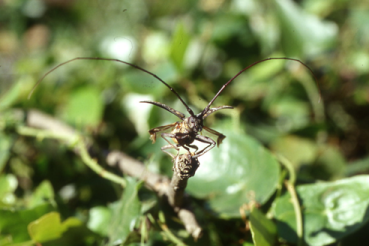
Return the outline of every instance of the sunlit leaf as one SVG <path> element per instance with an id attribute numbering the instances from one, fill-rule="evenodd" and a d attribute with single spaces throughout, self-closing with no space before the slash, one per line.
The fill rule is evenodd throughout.
<path id="1" fill-rule="evenodd" d="M 13 242 L 22 242 L 30 240 L 29 233 L 28 235 L 27 227 L 29 223 L 36 220 L 45 214 L 55 209 L 49 204 L 44 204 L 31 209 L 19 210 L 10 210 L 0 209 L 0 230 L 3 235 L 11 235 Z"/>
<path id="2" fill-rule="evenodd" d="M 297 192 L 298 196 L 301 201 L 304 223 L 304 233 L 305 241 L 310 245 L 318 246 L 333 243 L 352 233 L 367 223 L 369 220 L 368 208 L 369 204 L 368 194 L 369 190 L 369 176 L 363 175 L 345 179 L 334 182 L 326 182 L 297 186 Z M 273 208 L 273 212 L 277 221 L 278 233 L 285 239 L 290 242 L 297 242 L 295 213 L 292 204 L 290 195 L 288 193 L 277 200 Z"/>
<path id="3" fill-rule="evenodd" d="M 34 221 L 28 225 L 29 234 L 34 242 L 45 242 L 57 239 L 61 237 L 64 232 L 68 229 L 72 227 L 76 227 L 81 226 L 82 222 L 75 218 L 69 218 L 61 223 L 60 214 L 56 212 L 51 212 Z"/>
<path id="4" fill-rule="evenodd" d="M 189 180 L 188 191 L 194 196 L 207 199 L 211 208 L 220 215 L 224 217 L 236 217 L 240 216 L 239 209 L 243 204 L 253 201 L 262 204 L 271 196 L 277 187 L 280 169 L 279 165 L 269 152 L 253 139 L 242 133 L 236 133 L 232 131 L 221 130 L 227 137 L 220 146 L 219 149 L 215 148 L 199 159 L 200 165 L 195 176 Z"/>
<path id="5" fill-rule="evenodd" d="M 45 180 L 36 188 L 31 197 L 30 202 L 30 207 L 32 207 L 37 206 L 46 202 L 55 203 L 54 198 L 54 191 L 50 181 L 46 180 Z"/>
<path id="6" fill-rule="evenodd" d="M 107 235 L 108 233 L 109 224 L 111 220 L 112 215 L 112 211 L 108 208 L 107 207 L 99 206 L 100 207 L 95 207 L 90 209 L 89 211 L 89 215 L 88 228 L 95 232 L 100 234 L 103 235 Z"/>
<path id="7" fill-rule="evenodd" d="M 93 87 L 84 87 L 72 92 L 66 105 L 63 109 L 62 115 L 65 120 L 78 126 L 79 127 L 88 127 L 86 126 L 95 127 L 100 121 L 102 116 L 103 106 L 102 97 L 101 99 L 100 92 L 97 88 Z"/>
<path id="8" fill-rule="evenodd" d="M 142 184 L 131 178 L 127 178 L 127 184 L 120 200 L 111 206 L 112 212 L 112 218 L 109 224 L 108 230 L 109 240 L 109 245 L 112 245 L 125 242 L 134 228 L 136 223 L 139 218 L 141 210 L 141 206 L 140 202 L 138 198 L 138 191 L 141 185 Z"/>
<path id="9" fill-rule="evenodd" d="M 190 41 L 190 36 L 185 29 L 183 23 L 179 23 L 174 34 L 170 50 L 170 57 L 176 66 L 178 70 L 182 71 L 183 67 L 183 62 L 186 50 Z"/>
<path id="10" fill-rule="evenodd" d="M 282 43 L 286 52 L 290 56 L 297 56 L 318 54 L 330 48 L 334 44 L 338 29 L 336 25 L 333 22 L 323 21 L 317 17 L 304 12 L 299 8 L 297 4 L 290 0 L 275 0 L 276 4 L 277 16 L 281 24 L 282 38 Z"/>

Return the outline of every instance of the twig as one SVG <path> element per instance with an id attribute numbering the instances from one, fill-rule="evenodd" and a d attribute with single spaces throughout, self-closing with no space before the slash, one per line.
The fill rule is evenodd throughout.
<path id="1" fill-rule="evenodd" d="M 296 230 L 299 241 L 298 242 L 298 246 L 300 246 L 304 245 L 304 240 L 303 221 L 301 207 L 299 201 L 296 191 L 295 187 L 296 175 L 292 164 L 288 159 L 281 155 L 277 155 L 278 160 L 285 166 L 289 173 L 290 178 L 284 182 L 287 189 L 291 196 L 294 210 L 296 218 L 296 226 L 297 226 Z"/>
<path id="2" fill-rule="evenodd" d="M 165 194 L 170 182 L 169 178 L 152 172 L 148 171 L 142 163 L 135 159 L 119 151 L 111 151 L 106 157 L 106 161 L 109 166 L 116 166 L 124 173 L 129 176 L 137 178 L 144 181 L 146 186 L 151 189 L 158 193 L 159 197 Z"/>
<path id="3" fill-rule="evenodd" d="M 171 205 L 184 225 L 188 233 L 190 233 L 196 241 L 202 234 L 202 229 L 197 222 L 194 213 L 182 203 L 183 199 L 183 191 L 174 187 L 183 187 L 183 183 L 187 182 L 188 177 L 184 182 L 184 179 L 180 180 L 175 172 L 174 174 L 171 183 L 167 177 L 148 171 L 142 163 L 123 153 L 118 151 L 112 151 L 107 155 L 106 160 L 109 166 L 118 166 L 121 171 L 130 176 L 138 178 L 144 181 L 147 187 L 155 191 L 160 196 L 167 196 L 169 204 Z M 177 159 L 182 161 L 185 159 L 183 155 L 180 155 L 181 158 Z M 198 164 L 197 158 L 195 158 L 197 162 Z M 190 158 L 191 160 L 195 159 Z"/>
<path id="4" fill-rule="evenodd" d="M 187 185 L 187 182 L 190 177 L 194 176 L 197 169 L 200 165 L 198 159 L 193 157 L 193 153 L 191 155 L 188 153 L 177 156 L 173 160 L 174 164 L 173 169 L 174 172 L 172 178 L 169 188 L 167 190 L 168 203 L 172 206 L 177 213 L 179 218 L 183 221 L 187 231 L 192 235 L 196 241 L 202 234 L 202 228 L 198 224 L 194 216 L 192 216 L 192 211 L 188 207 L 188 202 L 184 202 L 184 191 Z"/>
<path id="5" fill-rule="evenodd" d="M 180 207 L 183 205 L 183 201 L 184 191 L 187 185 L 188 179 L 194 175 L 196 171 L 199 166 L 198 158 L 193 158 L 193 156 L 188 153 L 177 156 L 177 157 L 173 159 L 174 164 L 173 171 L 174 171 L 170 185 L 170 189 L 168 189 L 168 195 L 169 203 L 174 207 Z"/>
<path id="6" fill-rule="evenodd" d="M 296 222 L 297 228 L 296 227 L 297 235 L 299 240 L 298 242 L 298 246 L 300 246 L 304 245 L 303 225 L 303 222 L 301 209 L 298 198 L 295 188 L 293 184 L 287 180 L 285 182 L 286 187 L 290 194 L 292 199 L 292 202 L 296 218 Z"/>
<path id="7" fill-rule="evenodd" d="M 178 169 L 173 176 L 172 183 L 167 177 L 148 171 L 142 163 L 124 153 L 117 151 L 110 151 L 106 157 L 106 162 L 111 166 L 118 166 L 121 171 L 127 175 L 137 178 L 144 181 L 146 186 L 154 191 L 160 196 L 167 196 L 169 203 L 177 213 L 179 218 L 183 223 L 187 231 L 191 234 L 194 239 L 198 239 L 201 235 L 202 229 L 198 224 L 193 212 L 182 204 L 183 198 L 183 190 L 188 178 L 193 175 L 198 165 L 198 159 L 184 155 L 180 155 L 176 162 Z M 26 123 L 28 127 L 22 127 L 18 128 L 20 134 L 37 137 L 50 138 L 58 139 L 68 144 L 73 149 L 76 154 L 80 155 L 82 160 L 91 168 L 101 176 L 115 182 L 119 183 L 124 186 L 126 180 L 101 168 L 95 160 L 90 157 L 87 150 L 89 140 L 83 140 L 81 136 L 72 128 L 54 118 L 36 110 L 30 110 L 27 114 L 27 118 Z M 37 130 L 32 128 L 38 128 L 43 130 Z M 183 187 L 178 189 L 174 187 Z"/>
<path id="8" fill-rule="evenodd" d="M 19 134 L 26 136 L 31 136 L 39 138 L 50 138 L 60 140 L 67 143 L 73 150 L 76 153 L 80 156 L 83 162 L 95 172 L 102 177 L 112 181 L 121 185 L 125 188 L 126 182 L 123 178 L 116 175 L 102 168 L 88 153 L 87 149 L 86 144 L 83 139 L 78 133 L 68 126 L 47 115 L 40 112 L 36 110 L 30 110 L 27 115 L 27 122 L 26 122 L 29 127 L 22 126 L 18 126 L 16 129 Z M 43 129 L 42 130 L 33 128 L 35 127 Z"/>

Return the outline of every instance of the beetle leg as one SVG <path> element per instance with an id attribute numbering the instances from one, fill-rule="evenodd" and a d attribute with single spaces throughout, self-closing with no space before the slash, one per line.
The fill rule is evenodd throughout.
<path id="1" fill-rule="evenodd" d="M 174 127 L 177 123 L 176 121 L 175 123 L 174 123 L 167 125 L 157 127 L 150 130 L 149 129 L 150 138 L 152 141 L 152 143 L 155 143 L 156 141 L 156 134 L 162 131 L 164 131 Z"/>
<path id="2" fill-rule="evenodd" d="M 173 148 L 177 150 L 177 155 L 175 156 L 176 158 L 179 154 L 179 150 L 180 150 L 178 146 L 172 145 L 174 144 L 170 142 L 167 138 L 167 137 L 170 138 L 175 138 L 175 135 L 171 133 L 161 133 L 161 136 L 167 143 L 168 141 L 169 145 L 166 145 L 161 148 L 162 151 L 168 154 L 174 158 L 172 154 L 167 151 L 164 151 L 171 148 Z"/>
<path id="3" fill-rule="evenodd" d="M 175 147 L 172 146 L 174 145 L 166 145 L 162 147 L 161 146 L 161 150 L 165 153 L 166 153 L 172 157 L 173 159 L 177 157 L 177 156 L 174 155 L 168 151 L 166 150 L 175 148 Z M 178 149 L 176 148 L 178 150 L 180 149 Z"/>
<path id="4" fill-rule="evenodd" d="M 194 156 L 192 157 L 196 158 L 204 154 L 210 150 L 215 147 L 216 143 L 214 140 L 208 137 L 201 135 L 197 135 L 195 139 L 195 140 L 200 141 L 200 142 L 210 144 L 203 149 L 198 152 L 196 151 Z"/>
<path id="5" fill-rule="evenodd" d="M 195 153 L 194 151 L 195 154 L 198 150 L 198 146 L 194 145 L 192 145 L 188 144 L 187 146 L 189 147 L 183 146 L 183 147 L 188 151 L 191 156 L 192 156 L 192 155 L 188 147 L 195 149 Z"/>

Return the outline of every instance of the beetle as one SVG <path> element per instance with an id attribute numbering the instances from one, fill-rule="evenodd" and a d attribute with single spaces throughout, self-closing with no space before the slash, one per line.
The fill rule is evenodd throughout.
<path id="1" fill-rule="evenodd" d="M 212 108 L 210 108 L 213 103 L 223 90 L 236 78 L 245 71 L 256 64 L 270 60 L 279 60 L 281 59 L 294 61 L 298 62 L 307 68 L 317 81 L 311 69 L 304 63 L 298 59 L 282 57 L 263 59 L 253 63 L 240 71 L 223 85 L 204 109 L 199 114 L 195 115 L 191 108 L 188 106 L 175 90 L 159 77 L 153 73 L 136 65 L 117 59 L 93 57 L 78 57 L 62 63 L 53 68 L 41 77 L 34 86 L 29 94 L 28 99 L 30 97 L 37 86 L 47 75 L 56 69 L 68 63 L 78 60 L 97 60 L 110 61 L 122 63 L 144 72 L 154 77 L 170 89 L 182 103 L 186 108 L 190 116 L 187 117 L 182 113 L 160 102 L 148 101 L 141 101 L 141 103 L 146 103 L 154 105 L 164 109 L 182 119 L 180 121 L 167 125 L 154 128 L 149 130 L 150 138 L 154 144 L 156 140 L 156 135 L 160 133 L 162 138 L 169 144 L 162 147 L 161 150 L 169 155 L 173 158 L 177 157 L 179 154 L 180 147 L 184 148 L 193 158 L 197 158 L 203 155 L 213 148 L 220 145 L 226 136 L 214 130 L 203 125 L 203 122 L 206 117 L 215 112 L 222 109 L 233 109 L 233 106 L 223 106 Z M 209 145 L 199 151 L 197 146 L 192 143 L 196 140 Z M 216 141 L 209 137 L 201 135 L 202 129 L 216 136 Z M 177 150 L 177 155 L 175 156 L 166 150 L 173 148 Z M 175 144 L 175 145 L 168 140 L 169 137 Z M 191 153 L 190 148 L 196 149 Z M 171 131 L 168 133 L 164 131 Z"/>
<path id="2" fill-rule="evenodd" d="M 170 133 L 161 133 L 161 137 L 169 144 L 162 147 L 161 148 L 162 151 L 170 155 L 174 158 L 167 150 L 173 148 L 177 150 L 177 156 L 179 152 L 179 147 L 183 147 L 185 149 L 191 154 L 190 149 L 191 148 L 195 149 L 194 158 L 196 158 L 204 154 L 216 146 L 215 145 L 219 146 L 226 136 L 214 130 L 203 125 L 203 120 L 212 113 L 221 109 L 233 109 L 233 106 L 223 106 L 212 108 L 206 107 L 203 111 L 196 115 L 193 112 L 189 107 L 190 116 L 186 118 L 184 114 L 164 104 L 158 102 L 148 101 L 141 101 L 141 103 L 148 103 L 162 108 L 170 112 L 175 115 L 182 120 L 171 124 L 154 128 L 149 130 L 151 142 L 155 143 L 157 134 L 164 131 L 170 130 Z M 203 129 L 217 137 L 216 143 L 212 138 L 199 134 Z M 206 147 L 199 151 L 197 146 L 192 144 L 196 140 L 203 143 L 208 144 Z M 176 145 L 173 145 L 167 138 L 171 138 Z"/>

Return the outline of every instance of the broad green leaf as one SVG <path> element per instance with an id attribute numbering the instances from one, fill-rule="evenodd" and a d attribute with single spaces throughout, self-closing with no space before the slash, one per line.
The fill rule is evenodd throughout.
<path id="1" fill-rule="evenodd" d="M 45 180 L 36 188 L 31 197 L 29 205 L 30 207 L 34 207 L 44 203 L 47 201 L 53 204 L 55 203 L 54 198 L 54 191 L 50 181 L 46 180 Z"/>
<path id="2" fill-rule="evenodd" d="M 276 4 L 277 17 L 281 25 L 282 37 L 282 43 L 286 52 L 285 53 L 289 56 L 311 55 L 318 54 L 333 46 L 338 30 L 337 26 L 332 22 L 323 21 L 314 16 L 304 12 L 297 4 L 290 0 L 275 0 Z"/>
<path id="3" fill-rule="evenodd" d="M 266 218 L 267 217 L 256 208 L 254 207 L 249 215 L 251 234 L 252 232 L 253 239 L 255 246 L 274 246 L 277 238 L 277 228 L 275 224 L 270 220 Z"/>
<path id="4" fill-rule="evenodd" d="M 189 34 L 187 33 L 183 24 L 179 23 L 176 28 L 176 30 L 174 34 L 170 49 L 170 57 L 175 65 L 179 71 L 182 71 L 183 67 L 183 62 L 186 51 L 191 38 Z"/>
<path id="5" fill-rule="evenodd" d="M 60 214 L 56 212 L 51 212 L 34 221 L 28 225 L 28 230 L 29 234 L 34 242 L 42 243 L 60 238 L 64 232 L 73 227 L 78 227 L 82 225 L 81 221 L 75 218 L 69 218 L 62 223 L 61 224 Z"/>
<path id="6" fill-rule="evenodd" d="M 133 231 L 141 213 L 141 206 L 140 202 L 138 198 L 138 191 L 142 183 L 138 182 L 132 178 L 127 178 L 127 185 L 122 195 L 121 200 L 111 206 L 112 212 L 112 218 L 109 224 L 108 230 L 109 240 L 109 245 L 113 245 L 117 243 L 122 243 L 126 241 L 129 237 L 131 232 Z"/>
<path id="7" fill-rule="evenodd" d="M 220 146 L 219 149 L 216 147 L 205 155 L 199 158 L 200 166 L 197 171 L 195 176 L 189 180 L 187 190 L 193 195 L 199 198 L 207 198 L 211 208 L 221 216 L 226 217 L 240 217 L 239 208 L 244 204 L 253 201 L 262 204 L 268 200 L 277 187 L 280 169 L 279 165 L 269 152 L 253 139 L 242 133 L 236 133 L 232 131 L 221 130 L 227 137 Z"/>
<path id="8" fill-rule="evenodd" d="M 13 243 L 26 241 L 30 239 L 27 229 L 28 224 L 36 220 L 43 215 L 55 209 L 49 204 L 44 204 L 31 209 L 21 210 L 10 210 L 0 209 L 0 230 L 2 235 L 9 235 L 13 238 Z"/>
<path id="9" fill-rule="evenodd" d="M 343 238 L 352 233 L 364 225 L 369 221 L 369 215 L 367 212 L 369 204 L 368 194 L 369 190 L 369 176 L 363 175 L 332 182 L 323 182 L 314 184 L 304 185 L 297 187 L 298 196 L 301 202 L 304 224 L 304 237 L 307 244 L 317 246 L 333 243 Z M 290 195 L 287 193 L 276 201 L 273 207 L 273 212 L 277 222 L 278 234 L 288 241 L 295 243 L 297 242 L 295 217 Z"/>
<path id="10" fill-rule="evenodd" d="M 100 92 L 95 87 L 87 86 L 79 89 L 71 93 L 67 105 L 63 109 L 62 113 L 62 117 L 67 121 L 78 126 L 80 128 L 91 127 L 95 127 L 100 121 L 102 116 L 103 106 L 102 97 L 101 99 Z"/>

